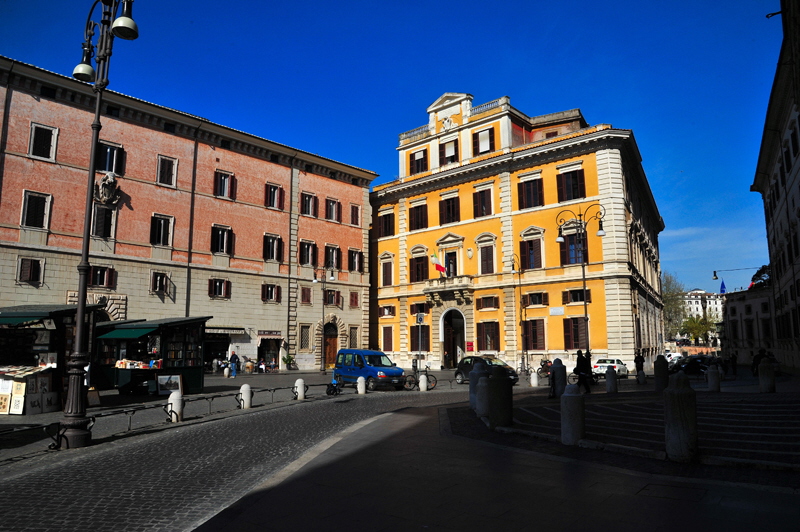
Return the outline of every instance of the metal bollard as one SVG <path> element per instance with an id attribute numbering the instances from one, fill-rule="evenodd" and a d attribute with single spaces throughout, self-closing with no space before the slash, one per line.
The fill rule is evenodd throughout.
<path id="1" fill-rule="evenodd" d="M 579 440 L 583 439 L 585 432 L 585 403 L 584 398 L 579 389 L 577 383 L 566 386 L 564 393 L 561 396 L 561 443 L 565 445 L 578 445 Z"/>
<path id="2" fill-rule="evenodd" d="M 472 371 L 469 374 L 469 400 L 471 409 L 476 410 L 477 386 L 480 378 L 484 376 L 488 377 L 488 371 L 484 362 L 476 363 L 475 364 Z"/>
<path id="3" fill-rule="evenodd" d="M 776 392 L 774 368 L 771 361 L 765 357 L 758 366 L 759 393 L 774 393 Z"/>
<path id="4" fill-rule="evenodd" d="M 606 385 L 606 393 L 610 394 L 618 392 L 618 384 L 616 371 L 613 367 L 609 366 L 606 371 L 605 375 Z"/>
<path id="5" fill-rule="evenodd" d="M 554 397 L 558 398 L 564 393 L 567 385 L 567 379 L 566 368 L 560 358 L 555 358 L 551 367 L 551 378 L 553 381 L 553 389 Z"/>
<path id="6" fill-rule="evenodd" d="M 419 379 L 418 384 L 420 392 L 424 392 L 428 391 L 428 379 L 426 375 L 422 374 Z"/>
<path id="7" fill-rule="evenodd" d="M 243 409 L 250 409 L 252 405 L 252 401 L 253 393 L 249 384 L 243 384 L 240 389 L 241 407 Z"/>
<path id="8" fill-rule="evenodd" d="M 362 395 L 366 394 L 366 382 L 364 378 L 365 377 L 358 377 L 357 382 L 357 394 Z"/>
<path id="9" fill-rule="evenodd" d="M 476 414 L 479 418 L 488 417 L 489 413 L 489 380 L 488 376 L 481 376 L 476 385 L 476 405 L 475 410 Z"/>
<path id="10" fill-rule="evenodd" d="M 670 377 L 669 387 L 663 391 L 666 453 L 669 460 L 680 462 L 690 462 L 695 458 L 698 448 L 697 414 L 696 403 L 696 393 L 689 385 L 689 378 L 681 371 L 680 371 Z"/>
<path id="11" fill-rule="evenodd" d="M 711 365 L 708 369 L 706 373 L 707 381 L 708 385 L 707 388 L 709 392 L 720 392 L 720 373 L 716 365 Z"/>
<path id="12" fill-rule="evenodd" d="M 303 379 L 297 379 L 295 383 L 295 387 L 297 394 L 297 399 L 300 400 L 304 400 L 305 398 L 305 384 Z"/>
<path id="13" fill-rule="evenodd" d="M 183 421 L 183 400 L 181 391 L 177 390 L 170 393 L 168 400 L 168 412 L 171 422 L 179 422 Z"/>
<path id="14" fill-rule="evenodd" d="M 658 393 L 666 389 L 670 381 L 668 363 L 666 359 L 663 355 L 658 355 L 654 364 L 655 391 Z"/>

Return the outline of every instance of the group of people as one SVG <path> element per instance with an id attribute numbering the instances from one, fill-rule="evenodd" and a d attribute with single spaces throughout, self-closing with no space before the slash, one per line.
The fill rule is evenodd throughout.
<path id="1" fill-rule="evenodd" d="M 240 367 L 242 363 L 246 368 L 246 364 L 253 362 L 247 357 L 243 357 L 245 362 L 241 362 L 239 356 L 233 350 L 227 360 L 227 361 L 223 359 L 217 360 L 217 371 L 222 372 L 226 366 L 230 369 L 229 378 L 235 378 Z M 270 372 L 274 372 L 276 368 L 276 362 L 274 358 L 269 362 L 267 362 L 263 359 L 259 359 L 257 364 L 253 363 L 255 370 L 262 373 Z"/>

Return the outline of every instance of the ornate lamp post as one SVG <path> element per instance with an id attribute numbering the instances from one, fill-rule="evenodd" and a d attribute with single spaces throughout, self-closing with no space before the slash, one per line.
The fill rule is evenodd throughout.
<path id="1" fill-rule="evenodd" d="M 138 38 L 138 28 L 132 17 L 132 0 L 95 0 L 89 12 L 85 32 L 82 62 L 73 70 L 73 78 L 93 84 L 93 90 L 96 94 L 95 116 L 92 125 L 92 136 L 87 184 L 81 258 L 78 268 L 79 282 L 77 301 L 75 342 L 74 351 L 68 362 L 68 391 L 61 425 L 65 428 L 64 436 L 70 448 L 85 447 L 91 443 L 90 421 L 86 416 L 86 406 L 84 389 L 85 367 L 90 360 L 87 343 L 86 304 L 89 270 L 89 248 L 96 166 L 96 152 L 101 126 L 100 120 L 103 90 L 108 86 L 109 61 L 115 36 L 129 41 Z M 95 7 L 102 2 L 102 17 L 99 23 L 92 21 Z M 97 30 L 98 36 L 96 48 L 92 41 Z M 91 64 L 91 58 L 95 55 L 96 71 Z M 122 15 L 118 16 L 119 6 L 123 6 Z"/>
<path id="2" fill-rule="evenodd" d="M 320 370 L 323 375 L 327 374 L 325 356 L 325 306 L 327 302 L 327 281 L 332 282 L 336 280 L 333 267 L 326 263 L 319 279 L 315 272 L 313 282 L 317 283 L 321 282 L 322 288 L 322 295 L 321 299 L 322 315 L 320 339 Z M 329 278 L 324 272 L 329 271 Z"/>
<path id="3" fill-rule="evenodd" d="M 567 243 L 568 264 L 572 264 L 571 256 L 581 264 L 582 285 L 583 289 L 584 323 L 584 328 L 586 340 L 586 353 L 589 354 L 590 350 L 588 306 L 586 295 L 587 291 L 586 284 L 586 264 L 588 252 L 587 225 L 592 220 L 598 220 L 598 227 L 597 236 L 601 237 L 605 236 L 602 221 L 605 215 L 605 209 L 599 204 L 591 204 L 581 212 L 580 207 L 577 213 L 569 209 L 562 210 L 555 218 L 558 225 L 558 236 L 555 241 L 561 244 L 565 244 L 564 231 L 565 226 L 568 230 L 574 230 L 575 240 Z"/>

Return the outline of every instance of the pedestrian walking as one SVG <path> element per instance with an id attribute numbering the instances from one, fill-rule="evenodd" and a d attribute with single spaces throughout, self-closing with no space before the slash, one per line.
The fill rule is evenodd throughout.
<path id="1" fill-rule="evenodd" d="M 237 373 L 237 367 L 239 362 L 239 358 L 235 351 L 232 351 L 229 360 L 231 368 L 231 378 L 235 378 Z"/>
<path id="2" fill-rule="evenodd" d="M 634 360 L 637 376 L 640 371 L 643 371 L 644 362 L 644 358 L 639 351 L 636 355 Z"/>
<path id="3" fill-rule="evenodd" d="M 577 355 L 576 368 L 575 370 L 578 375 L 578 384 L 579 388 L 583 385 L 587 394 L 591 392 L 589 385 L 589 374 L 591 371 L 591 364 L 588 358 L 584 356 L 581 350 L 577 350 Z"/>
<path id="4" fill-rule="evenodd" d="M 735 377 L 737 374 L 737 366 L 738 362 L 737 360 L 737 356 L 735 352 L 732 352 L 730 356 L 730 363 L 732 371 L 732 373 Z"/>

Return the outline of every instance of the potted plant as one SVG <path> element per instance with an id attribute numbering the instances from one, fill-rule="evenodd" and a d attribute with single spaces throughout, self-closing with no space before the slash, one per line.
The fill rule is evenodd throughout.
<path id="1" fill-rule="evenodd" d="M 290 354 L 286 354 L 281 359 L 284 365 L 287 370 L 294 369 L 295 369 L 295 361 L 294 356 Z"/>

